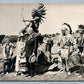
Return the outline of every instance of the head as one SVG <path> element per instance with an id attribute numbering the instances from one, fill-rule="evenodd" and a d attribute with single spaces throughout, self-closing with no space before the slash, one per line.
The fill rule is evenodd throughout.
<path id="1" fill-rule="evenodd" d="M 33 29 L 30 27 L 26 29 L 27 34 L 29 34 L 29 35 L 33 33 Z"/>
<path id="2" fill-rule="evenodd" d="M 84 25 L 78 25 L 78 30 L 77 30 L 79 34 L 83 34 L 84 32 Z"/>
<path id="3" fill-rule="evenodd" d="M 78 29 L 77 32 L 79 35 L 82 34 L 82 29 Z"/>
<path id="4" fill-rule="evenodd" d="M 49 38 L 48 37 L 44 37 L 43 40 L 44 43 L 47 43 Z"/>
<path id="5" fill-rule="evenodd" d="M 25 38 L 26 37 L 22 36 L 18 38 L 18 41 L 24 42 Z"/>
<path id="6" fill-rule="evenodd" d="M 19 33 L 18 38 L 22 37 L 23 36 L 24 36 L 23 32 L 23 28 Z"/>
<path id="7" fill-rule="evenodd" d="M 65 35 L 72 34 L 72 30 L 70 25 L 66 23 L 61 24 L 63 25 L 62 31 L 63 30 L 66 30 L 61 32 L 63 33 L 61 34 Z M 63 29 L 63 28 L 64 28 L 65 29 Z"/>
<path id="8" fill-rule="evenodd" d="M 61 29 L 61 32 L 63 36 L 65 36 L 69 34 L 69 30 L 65 27 Z"/>
<path id="9" fill-rule="evenodd" d="M 37 17 L 36 15 L 33 19 L 36 21 L 40 20 L 39 19 L 38 15 Z"/>
<path id="10" fill-rule="evenodd" d="M 6 44 L 9 45 L 10 41 L 8 40 L 6 40 Z"/>

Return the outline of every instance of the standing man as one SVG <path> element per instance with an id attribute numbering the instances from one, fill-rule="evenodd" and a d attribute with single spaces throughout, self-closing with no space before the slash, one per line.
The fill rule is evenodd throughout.
<path id="1" fill-rule="evenodd" d="M 25 36 L 26 42 L 25 52 L 26 51 L 25 57 L 26 55 L 27 66 L 29 73 L 30 76 L 33 77 L 35 72 L 34 69 L 35 71 L 35 62 L 33 63 L 31 62 L 30 64 L 29 59 L 32 57 L 36 57 L 37 56 L 37 52 L 38 42 L 40 41 L 40 37 L 41 35 L 37 32 L 39 32 L 38 29 L 41 22 L 42 24 L 42 22 L 45 17 L 43 16 L 47 14 L 45 13 L 46 11 L 44 5 L 45 4 L 40 4 L 38 8 L 33 10 L 32 13 L 32 20 L 24 20 L 23 18 L 23 22 L 29 22 L 29 24 L 24 28 L 26 29 L 21 30 L 20 34 L 23 34 Z"/>
<path id="2" fill-rule="evenodd" d="M 81 56 L 81 63 L 83 63 L 83 61 L 82 57 L 84 57 L 84 25 L 78 25 L 79 27 L 77 31 L 78 31 L 79 35 L 79 37 L 77 39 L 77 44 L 79 51 L 79 52 Z"/>
<path id="3" fill-rule="evenodd" d="M 64 22 L 63 26 L 62 31 L 61 29 L 62 34 L 58 43 L 59 43 L 60 50 L 61 52 L 62 64 L 65 71 L 68 71 L 68 61 L 70 54 L 69 55 L 70 51 L 70 46 L 73 45 L 74 42 L 72 41 L 74 41 L 71 34 L 73 34 L 71 32 L 71 28 L 69 28 Z"/>

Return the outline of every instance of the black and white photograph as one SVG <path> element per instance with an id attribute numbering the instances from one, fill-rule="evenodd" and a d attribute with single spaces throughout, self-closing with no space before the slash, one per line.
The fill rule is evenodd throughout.
<path id="1" fill-rule="evenodd" d="M 33 4 L 0 4 L 0 81 L 84 81 L 84 4 L 58 4 L 44 3 L 40 3 L 36 4 L 32 3 Z"/>

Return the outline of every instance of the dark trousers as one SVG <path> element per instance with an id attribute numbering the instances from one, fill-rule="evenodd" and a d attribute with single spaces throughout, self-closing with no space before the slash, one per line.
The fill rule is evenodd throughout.
<path id="1" fill-rule="evenodd" d="M 34 75 L 35 71 L 35 63 L 29 63 L 28 59 L 30 58 L 28 57 L 26 57 L 27 65 L 26 63 L 27 71 L 28 73 L 29 71 L 29 76 L 30 76 Z"/>
<path id="2" fill-rule="evenodd" d="M 15 69 L 16 57 L 14 57 L 11 61 L 11 72 L 14 72 L 15 70 Z"/>
<path id="3" fill-rule="evenodd" d="M 28 63 L 28 64 L 27 68 L 28 66 L 28 71 L 30 76 L 34 75 L 35 71 L 35 63 Z"/>
<path id="4" fill-rule="evenodd" d="M 4 73 L 5 75 L 7 71 L 9 73 L 11 70 L 11 59 L 6 59 L 4 63 Z"/>

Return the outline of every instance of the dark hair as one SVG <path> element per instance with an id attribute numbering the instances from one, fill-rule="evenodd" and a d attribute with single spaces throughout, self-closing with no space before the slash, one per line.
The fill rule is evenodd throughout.
<path id="1" fill-rule="evenodd" d="M 84 29 L 84 25 L 79 25 L 77 26 L 81 29 Z"/>

